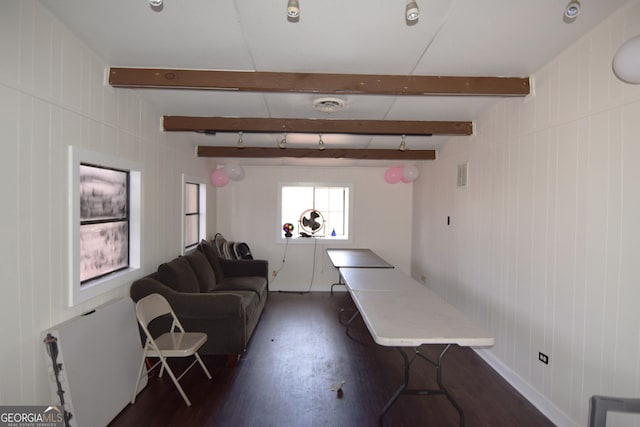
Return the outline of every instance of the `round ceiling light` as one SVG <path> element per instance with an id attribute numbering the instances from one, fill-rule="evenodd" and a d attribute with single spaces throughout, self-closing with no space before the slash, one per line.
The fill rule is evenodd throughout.
<path id="1" fill-rule="evenodd" d="M 572 20 L 576 18 L 580 12 L 581 10 L 581 6 L 578 0 L 572 1 L 566 6 L 564 14 L 565 18 Z"/>
<path id="2" fill-rule="evenodd" d="M 624 42 L 614 56 L 612 65 L 615 75 L 622 81 L 633 84 L 640 84 L 640 34 Z"/>
<path id="3" fill-rule="evenodd" d="M 327 113 L 332 113 L 340 111 L 344 109 L 346 105 L 344 100 L 339 98 L 329 97 L 319 98 L 313 101 L 313 108 L 316 110 Z"/>

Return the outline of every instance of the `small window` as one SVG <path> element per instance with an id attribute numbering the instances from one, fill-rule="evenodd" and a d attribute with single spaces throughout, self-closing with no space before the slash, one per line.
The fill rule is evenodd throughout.
<path id="1" fill-rule="evenodd" d="M 183 175 L 183 187 L 184 191 L 183 204 L 183 222 L 182 226 L 183 244 L 182 252 L 183 254 L 196 246 L 206 235 L 206 184 L 197 178 L 187 177 Z"/>
<path id="2" fill-rule="evenodd" d="M 292 238 L 304 238 L 311 237 L 327 239 L 344 240 L 349 240 L 349 216 L 351 201 L 351 195 L 350 186 L 329 184 L 285 184 L 280 187 L 281 210 L 280 217 L 280 229 L 287 223 L 293 224 Z M 283 229 L 280 237 L 285 238 L 285 233 Z"/>

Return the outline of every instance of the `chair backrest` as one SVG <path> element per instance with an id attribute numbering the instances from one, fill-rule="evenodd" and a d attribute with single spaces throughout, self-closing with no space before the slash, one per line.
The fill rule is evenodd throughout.
<path id="1" fill-rule="evenodd" d="M 161 294 L 153 293 L 139 300 L 136 305 L 136 315 L 140 323 L 146 328 L 152 320 L 167 314 L 173 314 L 171 307 L 165 298 Z"/>

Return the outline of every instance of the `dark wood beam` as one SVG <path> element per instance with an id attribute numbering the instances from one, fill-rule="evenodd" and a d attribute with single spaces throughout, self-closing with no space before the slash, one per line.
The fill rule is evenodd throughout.
<path id="1" fill-rule="evenodd" d="M 335 120 L 313 119 L 261 118 L 198 117 L 190 116 L 164 116 L 163 125 L 165 131 L 229 132 L 260 133 L 284 133 L 345 134 L 426 136 L 437 135 L 471 135 L 473 131 L 472 122 L 462 121 L 404 121 L 382 120 Z"/>
<path id="2" fill-rule="evenodd" d="M 378 160 L 436 160 L 436 150 L 408 150 L 404 151 L 387 149 L 336 149 L 328 148 L 324 150 L 305 148 L 287 148 L 283 149 L 277 148 L 251 147 L 242 148 L 234 147 L 197 146 L 197 157 L 240 158 L 320 158 L 345 159 Z"/>
<path id="3" fill-rule="evenodd" d="M 416 96 L 433 95 L 501 96 L 527 96 L 530 91 L 529 77 L 509 77 L 451 76 L 345 74 L 298 73 L 247 71 L 231 71 L 179 69 L 131 68 L 111 67 L 109 74 L 109 82 L 113 87 L 144 88 L 200 89 L 234 91 L 339 94 L 412 95 Z"/>

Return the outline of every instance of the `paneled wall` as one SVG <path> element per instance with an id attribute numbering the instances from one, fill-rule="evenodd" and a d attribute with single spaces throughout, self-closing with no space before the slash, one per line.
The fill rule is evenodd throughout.
<path id="1" fill-rule="evenodd" d="M 205 160 L 194 158 L 192 144 L 175 136 L 162 134 L 159 129 L 160 115 L 134 91 L 114 89 L 103 84 L 106 64 L 55 19 L 37 2 L 29 0 L 0 1 L 0 192 L 3 202 L 0 211 L 0 342 L 0 404 L 51 404 L 44 355 L 44 347 L 40 341 L 40 331 L 114 298 L 129 295 L 126 286 L 73 308 L 66 307 L 68 282 L 67 255 L 67 146 L 74 145 L 140 162 L 144 165 L 143 188 L 143 223 L 142 260 L 144 272 L 153 271 L 159 263 L 181 253 L 180 221 L 181 173 L 207 178 L 210 167 Z M 215 222 L 215 192 L 211 189 L 208 209 L 211 221 Z"/>
<path id="2" fill-rule="evenodd" d="M 416 278 L 426 274 L 428 285 L 464 311 L 472 319 L 496 335 L 496 346 L 479 352 L 559 425 L 587 425 L 588 399 L 593 393 L 640 397 L 640 284 L 637 266 L 640 260 L 640 166 L 640 85 L 628 85 L 617 80 L 610 69 L 614 52 L 625 40 L 640 33 L 640 2 L 632 1 L 535 73 L 535 94 L 526 98 L 499 101 L 477 121 L 474 137 L 450 139 L 436 162 L 424 165 L 414 191 L 414 231 L 412 273 Z M 457 165 L 468 161 L 469 184 L 467 188 L 456 188 Z M 639 417 L 612 416 L 617 425 L 640 425 Z M 543 365 L 537 358 L 540 351 L 549 356 L 549 365 Z"/>
<path id="3" fill-rule="evenodd" d="M 387 184 L 384 180 L 384 167 L 339 167 L 251 166 L 245 168 L 245 177 L 242 181 L 232 182 L 218 190 L 217 230 L 229 240 L 244 241 L 249 244 L 255 257 L 269 260 L 270 271 L 280 270 L 276 277 L 271 279 L 270 290 L 300 291 L 311 289 L 315 291 L 327 291 L 338 278 L 337 272 L 328 259 L 325 248 L 332 247 L 370 248 L 396 267 L 408 273 L 410 269 L 412 184 Z M 353 185 L 353 221 L 350 242 L 317 242 L 312 239 L 286 245 L 277 239 L 282 234 L 278 211 L 278 184 L 293 182 L 337 183 Z M 292 218 L 289 222 L 295 222 L 299 218 Z"/>

